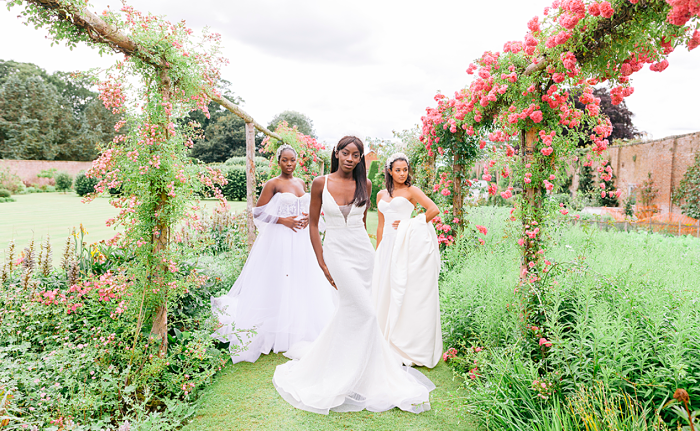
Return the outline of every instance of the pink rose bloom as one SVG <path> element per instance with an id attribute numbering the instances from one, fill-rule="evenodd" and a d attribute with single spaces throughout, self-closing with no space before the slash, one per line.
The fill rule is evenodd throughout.
<path id="1" fill-rule="evenodd" d="M 565 208 L 563 208 L 560 210 L 561 214 L 566 215 L 570 212 Z"/>
<path id="2" fill-rule="evenodd" d="M 501 193 L 501 197 L 504 199 L 508 199 L 512 197 L 512 192 L 509 190 L 507 190 Z"/>
<path id="3" fill-rule="evenodd" d="M 529 117 L 536 123 L 540 123 L 543 119 L 543 115 L 541 111 L 537 110 L 533 112 L 532 112 Z"/>
<path id="4" fill-rule="evenodd" d="M 441 191 L 441 194 L 445 196 L 449 196 L 451 193 L 449 189 L 446 188 Z"/>
<path id="5" fill-rule="evenodd" d="M 490 184 L 488 188 L 488 193 L 491 195 L 495 195 L 497 191 L 497 187 L 496 184 Z"/>
<path id="6" fill-rule="evenodd" d="M 688 45 L 688 50 L 692 50 L 700 46 L 700 30 L 696 29 L 693 34 L 692 38 L 689 40 Z"/>
<path id="7" fill-rule="evenodd" d="M 553 150 L 553 148 L 551 147 L 547 147 L 542 149 L 541 148 L 541 152 L 544 156 L 548 156 L 552 154 Z"/>
<path id="8" fill-rule="evenodd" d="M 481 245 L 485 245 L 485 241 L 483 239 L 479 238 L 478 241 L 479 241 Z"/>
<path id="9" fill-rule="evenodd" d="M 476 225 L 476 229 L 481 233 L 484 235 L 487 235 L 488 231 L 486 227 L 478 225 Z"/>
<path id="10" fill-rule="evenodd" d="M 523 238 L 519 238 L 518 241 L 519 246 L 523 247 L 525 243 L 525 239 Z"/>
<path id="11" fill-rule="evenodd" d="M 614 13 L 614 11 L 611 5 L 608 1 L 603 1 L 600 5 L 600 11 L 601 15 L 605 18 L 611 18 Z"/>

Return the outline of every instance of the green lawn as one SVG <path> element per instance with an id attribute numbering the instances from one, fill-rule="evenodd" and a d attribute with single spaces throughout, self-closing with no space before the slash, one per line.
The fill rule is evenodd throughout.
<path id="1" fill-rule="evenodd" d="M 261 355 L 255 363 L 240 363 L 226 367 L 198 402 L 199 408 L 194 419 L 183 431 L 218 430 L 311 430 L 315 431 L 332 430 L 385 430 L 389 431 L 422 430 L 468 430 L 473 428 L 460 417 L 459 382 L 453 380 L 453 374 L 450 368 L 441 361 L 435 369 L 418 368 L 438 386 L 431 394 L 432 411 L 417 415 L 396 409 L 380 413 L 367 412 L 339 413 L 331 412 L 328 416 L 311 413 L 294 408 L 281 398 L 272 384 L 272 378 L 276 366 L 289 360 L 280 354 Z"/>
<path id="2" fill-rule="evenodd" d="M 92 243 L 108 239 L 114 236 L 116 232 L 114 228 L 105 226 L 106 220 L 117 215 L 118 211 L 110 205 L 108 198 L 99 198 L 88 204 L 82 203 L 82 198 L 72 193 L 41 193 L 13 196 L 16 202 L 4 203 L 0 204 L 0 250 L 5 250 L 10 240 L 14 239 L 18 249 L 24 249 L 32 238 L 37 242 L 45 239 L 47 234 L 50 235 L 54 261 L 55 265 L 59 263 L 65 240 L 73 227 L 78 228 L 81 223 L 88 232 L 85 239 L 88 243 Z M 245 208 L 245 202 L 233 201 L 230 205 L 234 211 L 239 211 Z M 211 208 L 216 204 L 216 200 L 203 200 L 202 207 Z"/>

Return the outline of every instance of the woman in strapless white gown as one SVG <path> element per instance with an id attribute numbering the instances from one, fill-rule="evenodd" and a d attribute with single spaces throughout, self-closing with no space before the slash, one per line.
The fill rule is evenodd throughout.
<path id="1" fill-rule="evenodd" d="M 378 214 L 377 245 L 372 284 L 372 294 L 379 324 L 385 338 L 402 359 L 404 364 L 435 367 L 441 358 L 443 348 L 440 317 L 438 282 L 440 267 L 440 257 L 436 233 L 430 220 L 439 214 L 438 206 L 418 188 L 411 185 L 408 157 L 400 152 L 389 157 L 385 169 L 385 189 L 377 194 Z M 425 208 L 426 212 L 410 218 L 417 202 Z"/>
<path id="2" fill-rule="evenodd" d="M 286 351 L 294 344 L 304 341 L 311 342 L 317 337 L 333 315 L 337 301 L 337 295 L 316 263 L 307 228 L 310 196 L 304 192 L 304 182 L 292 176 L 296 165 L 296 153 L 291 146 L 285 145 L 278 150 L 277 158 L 282 171 L 281 175 L 267 182 L 254 211 L 254 217 L 259 233 L 241 273 L 227 295 L 211 299 L 212 310 L 222 326 L 212 335 L 221 341 L 230 343 L 229 348 L 233 363 L 244 361 L 255 362 L 261 354 Z"/>
<path id="3" fill-rule="evenodd" d="M 318 262 L 330 283 L 338 289 L 339 303 L 336 314 L 314 343 L 298 355 L 286 355 L 299 358 L 278 366 L 273 377 L 273 382 L 280 395 L 294 407 L 316 413 L 328 414 L 329 410 L 341 412 L 362 410 L 383 411 L 396 407 L 410 412 L 419 413 L 430 409 L 429 392 L 435 386 L 417 370 L 401 366 L 399 357 L 391 349 L 381 335 L 371 301 L 370 294 L 374 251 L 366 231 L 365 219 L 371 184 L 366 178 L 362 143 L 357 137 L 343 137 L 332 153 L 331 175 L 314 179 L 311 194 L 310 219 L 311 238 Z M 315 227 L 322 209 L 326 223 L 326 232 L 323 247 Z"/>

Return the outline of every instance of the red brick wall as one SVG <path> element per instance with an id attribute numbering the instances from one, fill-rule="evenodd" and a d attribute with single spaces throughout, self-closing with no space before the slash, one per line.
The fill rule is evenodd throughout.
<path id="1" fill-rule="evenodd" d="M 42 170 L 57 169 L 57 172 L 61 171 L 66 172 L 75 177 L 81 170 L 87 170 L 92 166 L 92 162 L 60 161 L 21 160 L 16 160 L 0 159 L 0 168 L 9 168 L 9 170 L 17 175 L 26 183 L 40 185 L 49 184 L 49 179 L 45 178 L 38 178 L 37 176 Z"/>
<path id="2" fill-rule="evenodd" d="M 621 201 L 627 200 L 630 192 L 636 196 L 638 205 L 640 201 L 639 189 L 647 178 L 648 173 L 651 172 L 655 185 L 659 192 L 653 203 L 659 207 L 661 213 L 669 212 L 680 213 L 680 208 L 671 202 L 672 192 L 679 184 L 689 166 L 693 163 L 696 153 L 700 152 L 700 132 L 668 137 L 650 142 L 610 147 L 607 152 L 607 157 L 613 168 L 613 172 L 617 176 L 616 185 L 622 192 Z M 574 184 L 578 184 L 578 179 L 574 177 Z"/>

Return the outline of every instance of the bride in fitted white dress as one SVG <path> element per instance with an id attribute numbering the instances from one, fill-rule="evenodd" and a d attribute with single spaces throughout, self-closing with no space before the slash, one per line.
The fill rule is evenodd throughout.
<path id="1" fill-rule="evenodd" d="M 289 182 L 278 188 L 297 192 L 275 192 L 269 202 L 254 209 L 255 220 L 259 233 L 241 273 L 227 295 L 211 298 L 212 310 L 222 325 L 212 336 L 224 342 L 230 342 L 230 350 L 233 363 L 244 361 L 255 362 L 261 354 L 287 351 L 291 346 L 300 342 L 311 342 L 319 335 L 334 313 L 337 295 L 318 266 L 310 242 L 306 216 L 309 210 L 309 194 L 303 192 L 303 181 L 290 177 L 296 164 L 295 159 L 281 168 L 289 170 Z M 279 158 L 281 164 L 294 153 L 289 146 Z M 272 179 L 265 187 L 276 187 Z M 271 192 L 263 190 L 261 202 L 264 194 Z"/>
<path id="2" fill-rule="evenodd" d="M 440 268 L 440 256 L 436 233 L 431 223 L 426 223 L 426 213 L 432 219 L 439 211 L 434 203 L 419 189 L 410 185 L 407 157 L 400 152 L 389 158 L 385 172 L 387 190 L 380 191 L 377 200 L 379 214 L 378 239 L 379 244 L 376 251 L 372 284 L 373 302 L 376 310 L 379 325 L 386 340 L 401 357 L 404 364 L 435 367 L 441 358 L 443 348 L 440 318 L 438 279 Z M 411 198 L 425 206 L 427 212 L 411 218 L 414 207 Z"/>
<path id="3" fill-rule="evenodd" d="M 315 187 L 322 187 L 322 208 L 326 224 L 326 233 L 319 265 L 324 262 L 339 292 L 339 305 L 336 314 L 317 339 L 300 358 L 278 366 L 273 377 L 273 383 L 282 397 L 295 407 L 312 412 L 326 414 L 330 411 L 383 411 L 396 407 L 410 412 L 419 413 L 430 409 L 429 392 L 435 386 L 418 371 L 400 365 L 400 360 L 382 337 L 371 301 L 370 292 L 374 252 L 363 222 L 366 206 L 353 205 L 340 207 L 327 188 L 330 181 L 327 177 L 315 179 L 312 191 L 312 200 Z M 358 140 L 342 146 L 344 139 L 336 146 L 342 158 L 348 147 L 355 153 L 362 142 Z M 312 202 L 311 223 L 314 223 Z"/>

